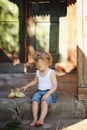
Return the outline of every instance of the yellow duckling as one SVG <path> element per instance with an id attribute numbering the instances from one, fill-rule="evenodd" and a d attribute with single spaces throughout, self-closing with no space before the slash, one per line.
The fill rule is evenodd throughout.
<path id="1" fill-rule="evenodd" d="M 9 94 L 8 93 L 8 98 L 14 98 L 15 97 L 15 93 L 13 89 L 14 88 L 11 88 Z"/>
<path id="2" fill-rule="evenodd" d="M 25 94 L 22 92 L 21 92 L 19 88 L 16 88 L 15 94 L 17 98 L 25 97 Z"/>

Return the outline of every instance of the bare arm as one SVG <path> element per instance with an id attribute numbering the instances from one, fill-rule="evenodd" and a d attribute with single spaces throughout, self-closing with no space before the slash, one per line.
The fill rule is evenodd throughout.
<path id="1" fill-rule="evenodd" d="M 25 91 L 26 89 L 32 86 L 33 86 L 38 83 L 38 79 L 36 75 L 34 79 L 35 80 L 33 80 L 27 84 L 27 85 L 22 87 L 21 90 Z"/>
<path id="2" fill-rule="evenodd" d="M 51 77 L 50 77 L 53 85 L 51 89 L 43 96 L 42 100 L 46 100 L 52 93 L 56 91 L 57 87 L 57 81 L 56 74 L 57 73 L 53 72 L 51 73 Z"/>

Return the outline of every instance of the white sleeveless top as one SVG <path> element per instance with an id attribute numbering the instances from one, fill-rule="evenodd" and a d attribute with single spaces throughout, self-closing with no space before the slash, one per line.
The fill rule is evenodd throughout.
<path id="1" fill-rule="evenodd" d="M 36 71 L 36 75 L 38 78 L 38 89 L 40 90 L 44 90 L 51 89 L 53 85 L 51 81 L 50 76 L 51 72 L 55 71 L 49 68 L 48 72 L 45 76 L 41 76 L 39 70 Z"/>

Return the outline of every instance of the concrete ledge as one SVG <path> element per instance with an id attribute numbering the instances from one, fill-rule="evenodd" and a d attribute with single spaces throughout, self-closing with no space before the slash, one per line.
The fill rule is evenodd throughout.
<path id="1" fill-rule="evenodd" d="M 31 120 L 32 118 L 31 104 L 29 99 L 25 98 L 19 98 L 21 99 L 16 98 L 18 99 L 0 99 L 0 121 L 7 121 L 7 118 L 10 122 L 11 121 L 15 119 L 22 120 L 22 119 L 27 120 Z M 67 102 L 67 101 L 62 102 L 58 101 L 50 107 L 49 110 L 48 114 L 46 119 L 49 120 L 50 118 L 55 119 L 81 119 L 86 118 L 86 110 L 84 102 L 76 101 L 70 102 L 72 101 Z M 7 114 L 8 116 L 8 117 L 6 116 Z"/>
<path id="2" fill-rule="evenodd" d="M 25 64 L 23 63 L 14 65 L 13 63 L 7 63 L 3 64 L 4 63 L 0 64 L 0 73 L 21 73 L 26 71 Z"/>
<path id="3" fill-rule="evenodd" d="M 66 101 L 68 100 L 63 101 L 65 100 L 61 101 L 59 101 L 52 105 L 49 110 L 49 115 L 47 116 L 52 117 L 56 118 L 55 117 L 58 119 L 62 119 L 60 118 L 65 119 L 75 119 L 86 118 L 86 108 L 84 102 L 83 102 L 76 100 L 73 101 L 71 100 Z"/>

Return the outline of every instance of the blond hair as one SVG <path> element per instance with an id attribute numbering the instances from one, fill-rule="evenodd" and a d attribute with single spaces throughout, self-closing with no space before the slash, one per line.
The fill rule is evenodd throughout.
<path id="1" fill-rule="evenodd" d="M 36 52 L 36 54 L 34 56 L 34 62 L 36 66 L 40 59 L 41 60 L 42 60 L 46 62 L 49 66 L 52 65 L 52 58 L 51 54 L 47 52 L 42 51 L 40 52 Z"/>

